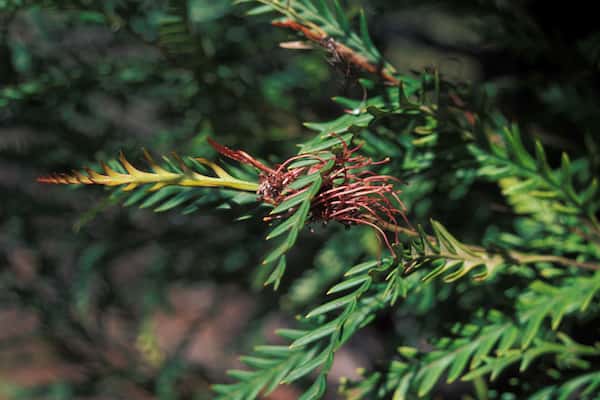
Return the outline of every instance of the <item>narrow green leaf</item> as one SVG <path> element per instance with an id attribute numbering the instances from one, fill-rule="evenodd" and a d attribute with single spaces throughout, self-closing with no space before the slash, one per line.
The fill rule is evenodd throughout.
<path id="1" fill-rule="evenodd" d="M 316 380 L 311 386 L 298 400 L 316 400 L 321 398 L 325 392 L 327 383 L 325 375 L 320 375 Z"/>
<path id="2" fill-rule="evenodd" d="M 543 354 L 552 352 L 555 348 L 550 345 L 541 344 L 536 346 L 535 348 L 531 348 L 525 351 L 521 359 L 521 362 L 519 367 L 519 371 L 522 372 L 526 370 L 531 364 L 535 359 L 543 355 Z"/>
<path id="3" fill-rule="evenodd" d="M 145 197 L 148 193 L 148 185 L 143 185 L 145 186 L 138 187 L 133 193 L 129 195 L 127 199 L 123 204 L 126 208 L 138 202 Z"/>
<path id="4" fill-rule="evenodd" d="M 520 194 L 524 194 L 528 193 L 533 189 L 537 187 L 538 183 L 536 179 L 530 178 L 509 186 L 505 188 L 503 188 L 502 193 L 507 196 Z"/>
<path id="5" fill-rule="evenodd" d="M 289 246 L 288 244 L 284 242 L 269 253 L 263 261 L 262 263 L 263 265 L 267 265 L 272 263 L 278 260 L 283 254 L 289 250 Z"/>
<path id="6" fill-rule="evenodd" d="M 285 273 L 286 267 L 286 261 L 285 257 L 281 257 L 276 267 L 265 282 L 264 285 L 267 286 L 270 284 L 274 284 L 274 290 L 278 289 L 281 279 Z"/>
<path id="7" fill-rule="evenodd" d="M 298 220 L 297 225 L 293 228 L 298 231 L 299 230 L 304 226 L 309 215 L 310 208 L 311 204 L 308 200 L 307 202 L 302 203 L 298 209 L 295 214 L 295 216 L 297 215 Z M 320 181 L 319 184 L 320 186 Z"/>
<path id="8" fill-rule="evenodd" d="M 567 382 L 560 387 L 561 393 L 557 400 L 568 400 L 575 391 L 580 390 L 581 387 L 590 384 L 587 388 L 583 389 L 584 394 L 592 394 L 591 390 L 597 387 L 600 383 L 600 372 L 595 372 L 587 374 L 578 377 Z"/>
<path id="9" fill-rule="evenodd" d="M 319 12 L 325 19 L 329 21 L 333 21 L 334 20 L 333 16 L 329 7 L 326 3 L 325 0 L 315 0 L 315 4 Z"/>
<path id="10" fill-rule="evenodd" d="M 296 213 L 285 220 L 281 222 L 267 235 L 266 239 L 269 240 L 279 236 L 287 231 L 291 228 L 298 224 L 299 219 L 299 215 L 300 214 Z"/>
<path id="11" fill-rule="evenodd" d="M 290 189 L 297 190 L 301 189 L 308 185 L 313 183 L 314 182 L 319 178 L 320 174 L 318 173 L 313 173 L 301 177 L 296 180 L 295 181 L 288 185 L 286 189 Z"/>
<path id="12" fill-rule="evenodd" d="M 446 270 L 446 266 L 447 262 L 444 260 L 439 266 L 435 268 L 430 272 L 422 278 L 421 278 L 423 282 L 428 282 L 439 276 L 445 272 Z"/>
<path id="13" fill-rule="evenodd" d="M 509 356 L 501 358 L 496 363 L 492 364 L 492 367 L 490 376 L 490 380 L 494 380 L 500 375 L 503 370 L 512 364 L 518 361 L 520 354 L 512 354 L 512 352 Z"/>
<path id="14" fill-rule="evenodd" d="M 339 1 L 340 0 L 333 0 L 334 7 L 336 20 L 343 31 L 344 33 L 349 34 L 350 32 L 350 25 L 347 17 Z"/>
<path id="15" fill-rule="evenodd" d="M 422 397 L 429 393 L 440 378 L 441 375 L 451 361 L 451 357 L 446 357 L 429 365 L 426 369 L 422 370 L 423 373 L 421 378 L 418 390 L 418 395 Z"/>
<path id="16" fill-rule="evenodd" d="M 527 348 L 531 343 L 534 338 L 537 334 L 544 318 L 547 314 L 547 312 L 538 312 L 530 317 L 527 323 L 524 331 L 522 335 L 522 349 Z"/>
<path id="17" fill-rule="evenodd" d="M 259 354 L 259 355 L 284 358 L 294 351 L 287 346 L 273 345 L 261 345 L 254 348 L 255 352 Z"/>
<path id="18" fill-rule="evenodd" d="M 343 141 L 350 145 L 353 134 L 349 133 L 343 134 L 338 137 L 331 137 L 328 133 L 340 133 L 347 130 L 349 126 L 345 125 L 337 129 L 325 130 L 322 132 L 328 132 L 326 136 L 320 136 L 313 140 L 302 145 L 300 153 L 301 154 L 311 153 L 323 150 L 329 149 L 334 146 L 340 145 Z M 320 124 L 311 124 L 305 123 L 306 126 L 312 129 L 320 130 L 315 128 L 315 126 Z"/>
<path id="19" fill-rule="evenodd" d="M 466 346 L 456 354 L 453 361 L 451 366 L 447 375 L 447 382 L 450 383 L 454 382 L 463 372 L 468 362 L 473 350 L 472 346 Z"/>
<path id="20" fill-rule="evenodd" d="M 587 204 L 591 202 L 593 200 L 595 196 L 598 191 L 598 181 L 595 177 L 589 186 L 581 193 L 580 197 L 582 204 Z"/>
<path id="21" fill-rule="evenodd" d="M 479 256 L 467 247 L 457 240 L 453 235 L 449 233 L 443 225 L 437 221 L 432 219 L 431 224 L 437 237 L 439 238 L 443 238 L 443 243 L 448 247 L 450 251 L 454 252 L 458 252 L 474 257 Z"/>
<path id="22" fill-rule="evenodd" d="M 517 125 L 513 125 L 511 130 L 507 129 L 504 131 L 507 144 L 507 148 L 515 160 L 523 166 L 527 168 L 534 169 L 536 168 L 536 163 L 529 154 L 525 148 L 522 142 L 520 133 Z"/>
<path id="23" fill-rule="evenodd" d="M 263 369 L 270 368 L 279 363 L 279 360 L 274 359 L 264 358 L 249 356 L 241 356 L 240 359 L 241 362 L 251 368 L 259 369 Z"/>
<path id="24" fill-rule="evenodd" d="M 546 155 L 542 143 L 536 139 L 535 144 L 535 148 L 536 164 L 537 170 L 543 174 L 546 178 L 555 181 L 553 173 L 547 161 Z"/>
<path id="25" fill-rule="evenodd" d="M 554 330 L 558 329 L 563 317 L 568 310 L 567 311 L 568 304 L 557 304 L 556 307 L 551 310 L 551 329 Z"/>
<path id="26" fill-rule="evenodd" d="M 502 336 L 496 350 L 496 354 L 500 356 L 510 349 L 517 340 L 520 334 L 520 332 L 518 328 L 512 325 L 508 329 L 503 332 Z"/>
<path id="27" fill-rule="evenodd" d="M 295 340 L 303 336 L 309 332 L 310 331 L 303 330 L 291 329 L 287 329 L 281 328 L 283 329 L 277 329 L 275 332 L 277 335 L 283 338 L 291 340 Z"/>
<path id="28" fill-rule="evenodd" d="M 327 295 L 332 294 L 340 292 L 354 287 L 360 285 L 365 282 L 371 280 L 371 277 L 368 275 L 361 275 L 356 277 L 345 280 L 335 285 L 327 291 Z"/>
<path id="29" fill-rule="evenodd" d="M 299 231 L 299 229 L 292 229 L 289 233 L 283 245 L 286 247 L 286 251 L 293 247 L 297 239 Z"/>
<path id="30" fill-rule="evenodd" d="M 300 159 L 293 162 L 288 165 L 288 169 L 292 169 L 297 168 L 314 165 L 319 163 L 321 161 L 314 159 L 308 158 L 306 159 Z"/>
<path id="31" fill-rule="evenodd" d="M 373 261 L 369 261 L 356 265 L 348 270 L 344 275 L 345 276 L 350 276 L 362 273 L 378 266 L 379 262 L 378 260 L 371 260 Z M 384 261 L 381 263 L 385 263 L 385 259 Z"/>
<path id="32" fill-rule="evenodd" d="M 591 286 L 588 291 L 582 302 L 581 301 L 580 311 L 585 311 L 591 303 L 599 290 L 600 292 L 600 271 L 598 271 L 590 278 Z"/>
<path id="33" fill-rule="evenodd" d="M 272 12 L 274 11 L 272 6 L 268 5 L 260 5 L 251 9 L 246 12 L 246 15 L 250 16 L 254 16 Z"/>
<path id="34" fill-rule="evenodd" d="M 370 37 L 368 29 L 366 16 L 364 10 L 361 10 L 360 14 L 359 21 L 360 26 L 359 26 L 361 38 L 367 49 L 374 57 L 378 57 L 379 53 L 377 49 L 373 43 Z"/>
<path id="35" fill-rule="evenodd" d="M 226 384 L 214 384 L 210 386 L 211 390 L 218 394 L 225 395 L 230 395 L 235 391 L 239 389 L 236 385 Z M 233 397 L 227 397 L 229 398 L 227 399 L 231 398 Z"/>
<path id="36" fill-rule="evenodd" d="M 307 190 L 303 190 L 305 191 L 300 192 L 288 197 L 284 200 L 276 207 L 270 212 L 271 215 L 280 213 L 288 210 L 309 199 L 310 192 Z"/>
<path id="37" fill-rule="evenodd" d="M 241 381 L 245 381 L 254 377 L 257 375 L 257 371 L 242 370 L 238 370 L 234 369 L 233 370 L 229 370 L 227 371 L 227 375 L 233 378 Z"/>
<path id="38" fill-rule="evenodd" d="M 324 314 L 328 312 L 344 306 L 349 303 L 356 299 L 356 293 L 351 293 L 348 295 L 344 296 L 323 304 L 314 309 L 307 314 L 305 318 L 312 318 L 316 316 Z"/>
<path id="39" fill-rule="evenodd" d="M 454 272 L 449 273 L 444 276 L 443 281 L 449 283 L 456 281 L 468 274 L 472 269 L 475 265 L 475 263 L 468 261 L 460 261 L 456 262 L 452 262 L 446 267 L 446 271 L 454 270 Z"/>
<path id="40" fill-rule="evenodd" d="M 145 200 L 140 206 L 140 208 L 148 208 L 154 206 L 158 203 L 180 192 L 182 188 L 173 186 L 168 186 L 170 187 L 165 187 L 154 193 Z"/>
<path id="41" fill-rule="evenodd" d="M 477 349 L 471 361 L 470 367 L 471 369 L 475 368 L 482 362 L 484 357 L 488 355 L 501 335 L 503 331 L 496 329 L 490 329 L 485 332 L 478 345 Z"/>
<path id="42" fill-rule="evenodd" d="M 290 346 L 291 349 L 304 346 L 315 341 L 320 339 L 335 332 L 338 328 L 337 324 L 339 319 L 336 319 L 324 325 L 323 325 L 300 338 L 294 341 Z"/>
<path id="43" fill-rule="evenodd" d="M 410 384 L 414 375 L 412 371 L 403 376 L 397 388 L 394 392 L 392 400 L 408 400 L 407 394 L 410 387 Z"/>
<path id="44" fill-rule="evenodd" d="M 299 379 L 308 374 L 326 362 L 331 353 L 329 347 L 324 350 L 316 357 L 307 360 L 291 371 L 285 378 L 284 383 L 291 383 Z"/>
<path id="45" fill-rule="evenodd" d="M 563 184 L 571 185 L 572 183 L 571 163 L 568 154 L 564 151 L 561 156 L 561 178 L 563 182 Z"/>
<path id="46" fill-rule="evenodd" d="M 404 357 L 408 358 L 412 358 L 418 354 L 419 354 L 419 350 L 417 348 L 408 346 L 399 346 L 396 351 L 401 355 Z"/>
<path id="47" fill-rule="evenodd" d="M 196 193 L 192 190 L 186 189 L 188 190 L 184 190 L 159 206 L 154 209 L 155 212 L 164 212 L 172 209 L 186 202 L 194 197 L 199 194 L 196 191 Z"/>
<path id="48" fill-rule="evenodd" d="M 299 363 L 303 363 L 306 360 L 314 357 L 314 351 L 308 351 L 303 354 L 301 353 L 296 354 L 295 356 L 289 359 L 284 363 L 283 368 L 280 368 L 271 378 L 271 382 L 265 389 L 265 395 L 267 395 L 276 389 L 279 385 L 283 383 L 286 377 L 293 368 L 293 367 Z"/>

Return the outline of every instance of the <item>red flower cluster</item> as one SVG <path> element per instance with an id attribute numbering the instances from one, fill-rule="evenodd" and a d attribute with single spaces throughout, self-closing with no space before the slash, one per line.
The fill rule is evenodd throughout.
<path id="1" fill-rule="evenodd" d="M 337 221 L 347 226 L 359 224 L 372 227 L 389 250 L 394 254 L 392 243 L 398 243 L 397 230 L 391 242 L 383 228 L 397 226 L 402 222 L 410 226 L 405 214 L 406 208 L 398 196 L 400 192 L 395 186 L 400 180 L 389 175 L 378 175 L 372 171 L 371 167 L 383 164 L 390 160 L 374 161 L 367 157 L 356 154 L 361 146 L 349 148 L 346 142 L 340 138 L 342 150 L 335 154 L 332 168 L 323 168 L 327 163 L 331 163 L 332 157 L 330 152 L 303 154 L 292 157 L 273 169 L 258 161 L 245 152 L 228 148 L 209 139 L 210 144 L 221 154 L 236 161 L 254 166 L 260 171 L 260 182 L 257 194 L 261 200 L 275 206 L 307 189 L 290 189 L 289 185 L 301 177 L 322 170 L 322 186 L 311 202 L 310 221 L 326 223 L 330 221 Z M 302 159 L 315 160 L 313 164 L 293 163 Z M 293 214 L 295 208 L 287 212 Z M 274 217 L 268 217 L 264 220 L 269 220 Z"/>

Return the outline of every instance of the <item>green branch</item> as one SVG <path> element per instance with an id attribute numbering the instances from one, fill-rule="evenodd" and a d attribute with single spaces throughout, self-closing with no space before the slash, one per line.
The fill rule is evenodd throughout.
<path id="1" fill-rule="evenodd" d="M 435 232 L 435 236 L 427 235 L 412 228 L 402 227 L 380 221 L 376 222 L 381 228 L 391 232 L 398 233 L 416 239 L 420 239 L 422 244 L 421 249 L 417 249 L 412 260 L 412 264 L 409 269 L 413 269 L 416 265 L 420 265 L 427 261 L 438 259 L 444 259 L 465 262 L 468 266 L 461 269 L 465 273 L 478 266 L 483 265 L 491 272 L 502 264 L 528 264 L 542 262 L 547 262 L 569 267 L 571 266 L 591 270 L 600 270 L 600 264 L 574 260 L 562 256 L 524 253 L 518 251 L 510 250 L 500 253 L 496 251 L 489 251 L 480 246 L 463 244 L 451 235 L 439 222 L 432 220 L 431 222 Z M 448 282 L 464 275 L 462 273 L 449 278 Z M 451 267 L 443 267 L 439 272 L 444 272 Z M 490 274 L 486 273 L 477 279 L 483 279 Z"/>

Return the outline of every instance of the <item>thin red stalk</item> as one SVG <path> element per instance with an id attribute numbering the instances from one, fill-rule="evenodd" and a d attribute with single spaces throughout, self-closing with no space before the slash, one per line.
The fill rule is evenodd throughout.
<path id="1" fill-rule="evenodd" d="M 288 159 L 283 163 L 279 165 L 276 171 L 277 173 L 281 173 L 290 163 L 299 159 L 306 158 L 314 158 L 318 160 L 322 163 L 324 163 L 328 161 L 314 154 L 302 154 L 300 155 L 294 156 Z"/>
<path id="2" fill-rule="evenodd" d="M 273 170 L 251 156 L 247 153 L 243 151 L 239 150 L 233 150 L 223 145 L 222 145 L 210 138 L 207 138 L 209 144 L 219 153 L 238 162 L 251 165 L 263 172 L 268 173 L 273 173 Z"/>

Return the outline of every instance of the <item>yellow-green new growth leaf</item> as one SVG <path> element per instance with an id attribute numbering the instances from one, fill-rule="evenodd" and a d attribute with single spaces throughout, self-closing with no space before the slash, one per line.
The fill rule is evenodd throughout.
<path id="1" fill-rule="evenodd" d="M 182 162 L 180 172 L 174 172 L 164 169 L 155 162 L 148 152 L 144 151 L 144 155 L 150 167 L 151 172 L 142 171 L 134 167 L 125 157 L 122 152 L 119 157 L 119 162 L 126 172 L 118 172 L 102 161 L 101 164 L 104 174 L 88 168 L 85 173 L 76 171 L 70 174 L 58 174 L 37 179 L 44 183 L 101 185 L 110 186 L 123 186 L 123 191 L 130 191 L 141 185 L 154 184 L 148 191 L 157 191 L 166 186 L 200 187 L 213 188 L 220 187 L 253 192 L 258 189 L 258 183 L 245 181 L 235 178 L 213 162 L 202 158 L 192 158 L 197 162 L 210 168 L 218 177 L 204 175 L 190 169 Z"/>
<path id="2" fill-rule="evenodd" d="M 418 226 L 419 239 L 411 244 L 406 270 L 410 271 L 422 265 L 432 266 L 433 270 L 423 277 L 424 282 L 443 275 L 445 282 L 452 282 L 461 278 L 478 268 L 483 270 L 479 273 L 473 275 L 473 279 L 477 281 L 488 278 L 500 266 L 505 263 L 501 256 L 488 253 L 482 249 L 474 246 L 468 246 L 460 242 L 443 227 L 438 221 L 431 221 L 435 236 L 431 238 Z"/>

